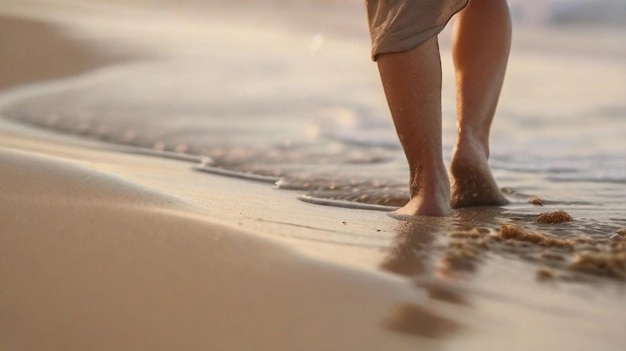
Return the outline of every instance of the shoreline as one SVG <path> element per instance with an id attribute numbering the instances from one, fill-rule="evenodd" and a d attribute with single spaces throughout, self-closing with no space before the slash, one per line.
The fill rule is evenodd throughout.
<path id="1" fill-rule="evenodd" d="M 15 350 L 50 348 L 75 349 L 148 349 L 317 350 L 321 349 L 388 350 L 497 350 L 514 346 L 522 349 L 619 350 L 625 318 L 616 313 L 624 302 L 623 282 L 592 276 L 579 281 L 566 279 L 540 280 L 536 273 L 545 263 L 519 253 L 524 245 L 512 245 L 509 252 L 473 247 L 457 247 L 451 233 L 471 235 L 491 230 L 506 217 L 501 210 L 466 211 L 458 218 L 400 222 L 378 211 L 326 207 L 297 201 L 295 192 L 252 182 L 191 171 L 194 162 L 137 155 L 110 144 L 33 128 L 0 119 L 0 214 L 0 280 L 6 283 L 0 302 L 0 349 Z M 70 55 L 66 57 L 67 70 L 56 69 L 49 78 L 76 73 L 117 62 L 84 41 L 69 39 L 67 45 L 78 47 L 67 52 L 97 60 L 74 66 Z M 28 94 L 36 86 L 14 90 L 15 94 Z M 43 75 L 34 75 L 21 83 L 37 81 Z M 34 29 L 48 31 L 45 25 Z"/>
<path id="2" fill-rule="evenodd" d="M 5 187 L 0 198 L 0 210 L 6 217 L 2 220 L 0 278 L 7 283 L 0 306 L 6 313 L 0 319 L 8 350 L 35 349 L 56 344 L 65 349 L 83 349 L 89 341 L 102 340 L 102 349 L 168 348 L 179 345 L 246 350 L 252 345 L 264 350 L 317 349 L 404 350 L 415 349 L 484 350 L 485 341 L 499 348 L 512 344 L 546 351 L 560 345 L 576 351 L 598 346 L 604 350 L 617 350 L 621 322 L 614 313 L 623 300 L 620 282 L 597 278 L 586 282 L 536 279 L 528 262 L 487 253 L 458 266 L 441 266 L 448 260 L 437 247 L 447 242 L 450 220 L 399 222 L 380 212 L 316 206 L 296 200 L 292 191 L 275 189 L 264 184 L 192 171 L 190 162 L 122 153 L 103 144 L 0 121 L 4 151 L 0 150 L 0 178 Z M 29 338 L 45 330 L 61 338 Z M 540 337 L 529 339 L 516 332 L 520 328 Z M 603 299 L 587 306 L 589 294 Z M 246 338 L 230 333 L 244 327 Z M 509 328 L 504 329 L 494 321 L 504 318 Z M 257 322 L 267 327 L 256 331 Z M 132 332 L 133 339 L 122 338 Z M 414 249 L 422 252 L 413 258 Z M 224 316 L 230 321 L 222 325 Z"/>
<path id="3" fill-rule="evenodd" d="M 0 208 L 5 217 L 2 222 L 2 260 L 0 276 L 5 285 L 0 305 L 4 313 L 0 320 L 3 350 L 52 348 L 77 349 L 169 349 L 183 345 L 189 350 L 207 348 L 245 350 L 252 343 L 262 349 L 316 349 L 322 345 L 374 350 L 383 347 L 380 340 L 391 339 L 408 349 L 409 343 L 378 327 L 379 321 L 396 303 L 411 298 L 411 290 L 406 284 L 358 270 L 311 261 L 274 240 L 269 240 L 229 224 L 220 224 L 203 215 L 195 202 L 139 185 L 126 175 L 104 173 L 83 162 L 49 155 L 70 151 L 74 160 L 81 157 L 102 160 L 109 157 L 126 159 L 117 166 L 126 169 L 172 165 L 178 162 L 56 145 L 57 149 L 44 155 L 27 151 L 1 150 L 1 184 L 11 184 L 11 188 L 4 188 Z M 323 320 L 331 316 L 353 328 L 368 330 L 367 335 L 354 338 L 348 333 L 339 333 Z M 311 315 L 287 335 L 283 333 L 284 324 L 303 313 Z M 45 147 L 47 143 L 39 140 L 35 148 Z M 261 320 L 267 328 L 254 328 Z M 345 293 L 354 297 L 343 302 Z M 239 338 L 238 333 L 246 333 L 247 339 Z M 319 289 L 332 284 L 333 290 Z M 359 311 L 361 306 L 368 306 L 368 311 Z M 310 301 L 305 305 L 298 303 L 303 299 Z M 215 177 L 208 182 L 223 181 Z"/>

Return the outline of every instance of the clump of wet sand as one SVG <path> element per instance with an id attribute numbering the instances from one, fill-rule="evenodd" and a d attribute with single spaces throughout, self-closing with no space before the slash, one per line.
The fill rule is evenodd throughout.
<path id="1" fill-rule="evenodd" d="M 500 228 L 496 235 L 504 239 L 529 242 L 543 246 L 550 247 L 554 246 L 561 247 L 567 247 L 572 248 L 575 243 L 571 240 L 562 239 L 553 237 L 540 233 L 528 231 L 527 229 L 514 224 L 503 224 Z"/>
<path id="2" fill-rule="evenodd" d="M 443 276 L 453 276 L 457 273 L 462 272 L 473 272 L 476 268 L 476 264 L 480 258 L 482 251 L 489 249 L 488 243 L 484 240 L 453 240 L 449 244 L 437 265 L 439 274 Z M 477 237 L 471 237 L 474 239 Z"/>
<path id="3" fill-rule="evenodd" d="M 553 270 L 544 267 L 537 270 L 537 279 L 541 281 L 549 281 L 553 280 L 557 277 L 556 276 Z"/>
<path id="4" fill-rule="evenodd" d="M 468 230 L 462 231 L 456 231 L 451 233 L 450 236 L 451 238 L 460 239 L 480 239 L 484 238 L 489 234 L 489 230 L 481 229 L 475 227 Z"/>
<path id="5" fill-rule="evenodd" d="M 589 251 L 584 251 L 579 253 L 574 256 L 569 266 L 570 269 L 589 273 L 609 276 L 620 279 L 626 280 L 626 243 L 622 243 L 612 246 L 609 250 L 597 252 Z"/>
<path id="6" fill-rule="evenodd" d="M 559 211 L 540 213 L 535 222 L 539 223 L 550 224 L 568 222 L 574 219 L 566 212 L 560 209 Z"/>
<path id="7" fill-rule="evenodd" d="M 443 277 L 461 277 L 468 273 L 475 272 L 486 251 L 492 250 L 514 254 L 545 266 L 536 270 L 536 279 L 540 281 L 553 281 L 585 278 L 580 273 L 626 280 L 626 227 L 609 234 L 609 238 L 593 238 L 583 234 L 569 239 L 546 233 L 542 233 L 517 223 L 505 223 L 493 229 L 467 226 L 454 230 L 447 235 L 448 239 L 446 243 L 437 247 L 441 252 L 434 265 L 436 276 Z M 413 249 L 405 253 L 412 258 L 410 266 L 425 268 L 424 263 L 419 260 Z M 558 210 L 556 216 L 561 216 L 564 212 Z M 411 271 L 403 274 L 415 273 Z"/>

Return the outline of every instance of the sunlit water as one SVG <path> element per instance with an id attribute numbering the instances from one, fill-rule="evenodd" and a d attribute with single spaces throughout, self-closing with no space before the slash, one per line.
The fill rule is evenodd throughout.
<path id="1" fill-rule="evenodd" d="M 369 60 L 369 46 L 364 11 L 358 2 L 325 2 L 321 5 L 293 1 L 280 10 L 272 11 L 272 3 L 256 4 L 257 12 L 241 11 L 241 7 L 219 5 L 220 15 L 209 4 L 192 15 L 184 9 L 174 15 L 148 15 L 141 21 L 128 21 L 122 16 L 101 17 L 95 25 L 73 17 L 66 21 L 90 30 L 72 35 L 91 36 L 116 50 L 152 51 L 156 58 L 135 60 L 107 67 L 76 78 L 50 82 L 24 89 L 4 102 L 0 114 L 13 120 L 120 144 L 204 156 L 208 166 L 271 177 L 281 188 L 296 189 L 314 197 L 399 207 L 408 199 L 407 167 L 390 119 L 374 63 Z M 500 186 L 506 188 L 513 203 L 508 208 L 515 214 L 537 213 L 541 210 L 526 202 L 531 195 L 546 199 L 546 208 L 564 209 L 579 217 L 582 225 L 570 235 L 612 233 L 626 225 L 626 71 L 623 38 L 626 31 L 623 26 L 569 25 L 551 26 L 545 23 L 531 27 L 523 24 L 518 28 L 505 86 L 492 132 L 491 163 Z M 455 130 L 453 72 L 449 56 L 449 32 L 442 34 L 444 74 L 444 158 L 448 160 L 453 146 Z M 310 16 L 296 15 L 305 7 Z"/>

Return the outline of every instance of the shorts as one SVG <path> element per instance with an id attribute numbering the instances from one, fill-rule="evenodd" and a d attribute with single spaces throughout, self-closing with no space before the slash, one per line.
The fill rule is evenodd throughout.
<path id="1" fill-rule="evenodd" d="M 366 0 L 366 4 L 372 45 L 372 60 L 376 60 L 377 55 L 386 53 L 403 52 L 418 46 L 430 38 L 439 34 L 453 15 L 460 11 L 468 4 L 469 0 Z"/>

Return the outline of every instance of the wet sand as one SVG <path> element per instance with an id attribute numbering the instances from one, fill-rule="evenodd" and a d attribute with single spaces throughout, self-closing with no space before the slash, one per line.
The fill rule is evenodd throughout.
<path id="1" fill-rule="evenodd" d="M 509 219 L 501 208 L 459 211 L 456 218 L 398 221 L 381 212 L 319 206 L 297 201 L 293 191 L 277 190 L 268 185 L 191 171 L 195 163 L 127 153 L 128 149 L 47 132 L 0 120 L 0 281 L 4 282 L 0 299 L 0 345 L 3 350 L 87 349 L 294 350 L 475 350 L 529 349 L 540 350 L 619 350 L 624 342 L 624 283 L 618 279 L 569 271 L 566 264 L 573 254 L 567 247 L 548 250 L 531 242 L 495 240 L 503 222 L 512 221 L 538 231 L 547 229 L 535 223 L 535 216 Z M 83 71 L 109 61 L 84 43 L 65 39 L 63 54 L 67 69 L 54 68 L 29 77 L 18 73 L 3 86 Z M 41 25 L 13 18 L 0 23 L 14 28 L 13 39 L 42 30 L 61 41 L 63 35 Z M 550 231 L 567 230 L 567 223 L 551 227 Z M 555 211 L 547 203 L 540 212 Z"/>
<path id="2" fill-rule="evenodd" d="M 181 165 L 156 159 L 57 146 L 54 155 L 3 149 L 0 153 L 0 180 L 4 186 L 0 208 L 3 214 L 0 274 L 3 284 L 0 325 L 2 350 L 81 349 L 103 350 L 172 349 L 204 350 L 208 349 L 235 350 L 292 350 L 344 349 L 377 350 L 390 343 L 401 349 L 411 349 L 411 340 L 380 327 L 380 319 L 399 302 L 411 298 L 411 288 L 401 281 L 311 260 L 278 243 L 242 230 L 232 223 L 220 224 L 218 219 L 195 213 L 198 206 L 188 199 L 173 195 L 171 189 L 159 192 L 133 182 L 127 176 L 102 172 L 91 165 L 80 164 L 90 159 L 115 161 L 119 169 L 154 169 Z M 233 186 L 219 177 L 203 179 L 214 186 Z M 192 183 L 197 175 L 190 172 Z M 364 334 L 355 337 L 356 330 Z"/>
<path id="3" fill-rule="evenodd" d="M 0 320 L 3 350 L 67 349 L 172 349 L 290 350 L 295 349 L 402 350 L 406 349 L 497 350 L 506 347 L 583 350 L 590 347 L 617 351 L 622 343 L 623 319 L 618 311 L 623 301 L 623 283 L 587 276 L 568 278 L 558 267 L 536 273 L 551 279 L 534 278 L 538 265 L 514 258 L 522 252 L 534 253 L 533 247 L 510 247 L 510 257 L 499 255 L 498 246 L 460 237 L 483 237 L 490 229 L 489 213 L 466 213 L 468 223 L 475 221 L 481 229 L 459 229 L 451 221 L 422 219 L 414 222 L 399 222 L 379 212 L 316 206 L 294 200 L 294 193 L 243 180 L 192 172 L 188 162 L 121 153 L 102 144 L 77 140 L 2 122 L 0 161 L 2 227 L 0 273 L 4 288 L 0 304 L 4 312 Z M 358 236 L 377 236 L 378 246 L 356 244 Z M 563 260 L 554 254 L 543 262 Z M 324 236 L 328 241 L 311 240 Z M 350 244 L 341 243 L 351 236 Z"/>

